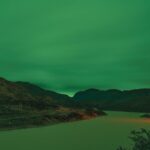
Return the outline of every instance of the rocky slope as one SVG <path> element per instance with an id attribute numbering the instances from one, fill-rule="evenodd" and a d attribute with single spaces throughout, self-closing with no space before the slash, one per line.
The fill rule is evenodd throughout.
<path id="1" fill-rule="evenodd" d="M 51 124 L 57 123 L 64 122 L 79 120 L 92 118 L 97 116 L 106 115 L 102 111 L 94 109 L 81 108 L 77 108 L 77 107 L 72 104 L 74 104 L 72 100 L 69 96 L 61 94 L 51 91 L 45 90 L 37 86 L 30 83 L 22 82 L 12 82 L 7 80 L 3 78 L 0 78 L 0 128 L 2 129 L 26 127 Z"/>

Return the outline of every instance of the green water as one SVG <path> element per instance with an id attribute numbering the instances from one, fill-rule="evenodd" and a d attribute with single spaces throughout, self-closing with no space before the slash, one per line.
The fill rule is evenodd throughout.
<path id="1" fill-rule="evenodd" d="M 130 143 L 130 140 L 127 138 L 131 130 L 136 129 L 143 128 L 150 129 L 150 121 L 143 119 L 139 118 L 140 114 L 138 113 L 111 112 L 106 112 L 110 115 L 108 116 L 102 117 L 91 120 L 81 121 L 70 123 L 66 123 L 47 127 L 28 129 L 15 130 L 13 131 L 0 132 L 0 150 L 115 150 L 120 145 L 125 145 Z"/>

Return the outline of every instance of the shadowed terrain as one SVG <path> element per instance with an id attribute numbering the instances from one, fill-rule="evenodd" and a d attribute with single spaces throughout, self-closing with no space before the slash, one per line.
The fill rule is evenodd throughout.
<path id="1" fill-rule="evenodd" d="M 105 90 L 91 89 L 87 89 L 89 90 L 78 92 L 76 93 L 73 98 L 78 104 L 85 106 L 98 107 L 99 109 L 108 110 L 120 111 L 139 112 L 150 112 L 150 89 L 141 89 L 129 90 L 125 90 L 123 91 L 114 89 L 110 90 Z"/>
<path id="2" fill-rule="evenodd" d="M 73 103 L 71 103 L 71 99 L 69 96 L 46 90 L 43 89 L 35 85 L 29 83 L 23 82 L 14 82 L 8 81 L 2 78 L 0 78 L 0 129 L 6 129 L 21 128 L 38 126 L 58 123 L 63 122 L 74 121 L 78 120 L 89 119 L 98 116 L 105 115 L 105 113 L 97 109 L 93 108 L 84 108 L 73 106 Z"/>
<path id="3" fill-rule="evenodd" d="M 72 98 L 66 95 L 43 89 L 33 84 L 26 82 L 12 82 L 7 80 L 3 78 L 0 78 L 0 128 L 3 129 L 20 128 L 45 125 L 58 123 L 78 120 L 89 119 L 99 116 L 107 115 L 102 110 L 126 111 L 131 112 L 150 112 L 149 106 L 150 104 L 150 89 L 140 89 L 127 91 L 113 90 L 108 90 L 104 91 L 96 89 L 90 89 L 85 91 L 77 92 Z"/>

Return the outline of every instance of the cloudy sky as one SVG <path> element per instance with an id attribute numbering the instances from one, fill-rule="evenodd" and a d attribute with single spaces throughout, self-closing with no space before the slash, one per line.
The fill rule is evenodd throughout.
<path id="1" fill-rule="evenodd" d="M 2 0 L 0 3 L 0 76 L 1 76 L 14 81 L 20 80 L 35 83 L 43 87 L 60 92 L 73 93 L 79 90 L 90 88 L 108 89 L 111 88 L 125 89 L 140 88 L 145 88 L 150 87 L 150 0 L 128 0 L 124 1 L 116 0 L 49 0 L 27 0 L 23 1 L 17 0 Z"/>

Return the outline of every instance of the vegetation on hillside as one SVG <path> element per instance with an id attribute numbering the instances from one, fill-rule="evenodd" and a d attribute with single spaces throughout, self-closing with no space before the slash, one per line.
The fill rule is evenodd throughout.
<path id="1" fill-rule="evenodd" d="M 133 146 L 129 149 L 121 147 L 120 147 L 116 150 L 150 150 L 150 131 L 144 130 L 146 129 L 142 129 L 139 131 L 132 131 L 131 134 L 130 138 L 133 142 Z"/>
<path id="2" fill-rule="evenodd" d="M 92 118 L 98 116 L 105 115 L 105 113 L 100 110 L 96 109 L 92 107 L 88 108 L 86 107 L 80 108 L 82 107 L 78 107 L 71 102 L 71 98 L 69 96 L 61 94 L 51 91 L 45 90 L 35 85 L 29 83 L 23 82 L 14 82 L 8 81 L 2 78 L 0 78 L 0 129 L 12 129 L 17 128 L 46 125 L 51 124 L 63 122 L 64 122 L 87 119 Z"/>
<path id="3" fill-rule="evenodd" d="M 105 90 L 91 89 L 87 89 L 89 90 L 81 91 L 76 93 L 73 98 L 78 104 L 78 105 L 85 106 L 89 106 L 89 107 L 93 106 L 103 110 L 123 111 L 132 112 L 150 112 L 149 105 L 150 107 L 150 89 L 141 89 L 129 90 L 125 90 L 123 91 L 114 89 L 110 90 Z"/>

